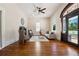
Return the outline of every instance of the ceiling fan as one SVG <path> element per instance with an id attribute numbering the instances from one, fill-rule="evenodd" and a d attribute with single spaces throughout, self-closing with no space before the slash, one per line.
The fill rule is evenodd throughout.
<path id="1" fill-rule="evenodd" d="M 46 8 L 42 8 L 34 5 L 34 10 L 35 8 L 34 12 L 36 12 L 45 14 L 45 12 Z"/>

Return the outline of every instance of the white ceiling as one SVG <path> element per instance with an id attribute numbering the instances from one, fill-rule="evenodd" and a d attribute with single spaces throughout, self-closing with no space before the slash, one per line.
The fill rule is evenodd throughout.
<path id="1" fill-rule="evenodd" d="M 49 17 L 56 12 L 58 8 L 62 6 L 64 4 L 58 3 L 18 3 L 17 6 L 29 17 Z M 38 14 L 33 12 L 34 10 L 34 4 L 37 6 L 44 8 L 46 8 L 45 13 L 46 14 L 40 13 L 42 14 Z"/>

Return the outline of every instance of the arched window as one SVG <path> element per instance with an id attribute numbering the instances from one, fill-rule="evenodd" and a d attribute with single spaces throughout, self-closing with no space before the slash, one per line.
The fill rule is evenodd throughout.
<path id="1" fill-rule="evenodd" d="M 73 5 L 73 3 L 69 3 L 63 10 L 61 13 L 60 18 L 61 18 L 62 26 L 61 40 L 66 42 L 71 43 L 75 45 L 79 46 L 79 36 L 78 38 L 79 34 L 79 29 L 78 31 L 79 27 L 79 4 L 78 3 L 74 3 Z"/>

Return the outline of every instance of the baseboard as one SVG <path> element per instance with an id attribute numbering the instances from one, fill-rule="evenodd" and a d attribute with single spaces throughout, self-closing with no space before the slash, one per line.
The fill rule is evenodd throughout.
<path id="1" fill-rule="evenodd" d="M 1 49 L 2 49 L 8 46 L 9 45 L 14 43 L 18 41 L 19 40 L 9 40 L 11 41 L 7 41 L 5 42 L 7 43 L 3 42 L 5 44 L 3 44 Z"/>

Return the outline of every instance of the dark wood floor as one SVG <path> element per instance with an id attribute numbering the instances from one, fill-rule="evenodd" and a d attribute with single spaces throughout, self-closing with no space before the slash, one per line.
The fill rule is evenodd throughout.
<path id="1" fill-rule="evenodd" d="M 79 55 L 79 48 L 75 48 L 70 46 L 69 45 L 62 42 L 60 42 L 53 40 L 54 41 L 44 42 L 27 42 L 24 44 L 20 44 L 17 42 L 10 45 L 6 47 L 0 51 L 0 55 L 5 56 L 3 55 L 8 56 L 67 56 L 71 55 L 75 56 Z"/>

